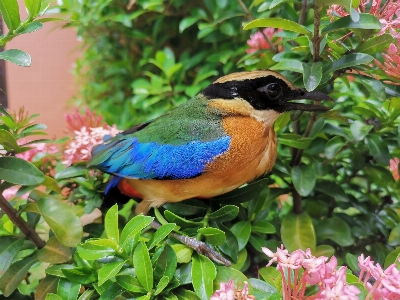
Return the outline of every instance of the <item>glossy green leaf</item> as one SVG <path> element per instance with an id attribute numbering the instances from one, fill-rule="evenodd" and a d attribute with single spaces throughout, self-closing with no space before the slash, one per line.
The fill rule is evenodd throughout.
<path id="1" fill-rule="evenodd" d="M 118 261 L 116 262 L 111 262 L 103 265 L 98 271 L 98 285 L 101 285 L 106 281 L 116 276 L 123 266 L 124 265 L 126 261 Z"/>
<path id="2" fill-rule="evenodd" d="M 197 227 L 203 224 L 200 222 L 191 221 L 176 214 L 168 210 L 165 210 L 164 213 L 165 218 L 171 223 L 176 223 L 178 226 L 186 228 L 187 227 Z"/>
<path id="3" fill-rule="evenodd" d="M 251 278 L 250 277 L 249 282 L 252 286 L 254 291 L 257 290 L 264 291 L 262 292 L 269 293 L 276 293 L 278 292 L 276 288 L 273 286 L 264 281 L 263 281 L 259 279 Z"/>
<path id="4" fill-rule="evenodd" d="M 154 278 L 156 279 L 160 279 L 164 276 L 167 276 L 171 281 L 172 279 L 177 267 L 177 257 L 173 249 L 169 244 L 165 245 L 163 250 L 155 263 L 154 268 Z"/>
<path id="5" fill-rule="evenodd" d="M 3 18 L 10 32 L 12 32 L 18 27 L 20 23 L 20 19 L 18 1 L 16 0 L 1 0 L 0 3 L 0 10 Z"/>
<path id="6" fill-rule="evenodd" d="M 115 249 L 109 246 L 103 245 L 98 245 L 90 243 L 90 241 L 87 241 L 86 243 L 78 245 L 77 250 L 79 254 L 80 257 L 87 260 L 95 260 L 106 257 L 107 256 L 113 255 L 115 253 Z"/>
<path id="7" fill-rule="evenodd" d="M 296 60 L 284 60 L 275 64 L 268 69 L 272 70 L 276 70 L 289 71 L 300 73 L 303 73 L 303 66 L 301 62 Z"/>
<path id="8" fill-rule="evenodd" d="M 176 255 L 178 264 L 179 263 L 189 263 L 191 260 L 193 249 L 186 246 L 187 245 L 179 244 L 173 244 L 175 245 L 171 245 Z"/>
<path id="9" fill-rule="evenodd" d="M 134 293 L 146 293 L 146 290 L 143 288 L 138 279 L 130 275 L 117 275 L 116 278 L 117 283 L 127 290 Z"/>
<path id="10" fill-rule="evenodd" d="M 272 234 L 276 232 L 276 230 L 273 224 L 272 224 L 267 221 L 263 220 L 261 220 L 254 222 L 252 225 L 252 232 L 256 232 L 266 234 Z"/>
<path id="11" fill-rule="evenodd" d="M 42 2 L 42 0 L 24 0 L 24 3 L 27 10 L 29 14 L 29 15 L 32 19 L 36 18 L 39 13 Z"/>
<path id="12" fill-rule="evenodd" d="M 18 31 L 18 35 L 30 33 L 40 30 L 43 26 L 44 25 L 40 22 L 35 21 L 35 22 L 30 23 L 24 27 L 21 31 Z M 41 124 L 36 124 L 39 125 Z M 46 127 L 47 129 L 47 126 Z"/>
<path id="13" fill-rule="evenodd" d="M 391 231 L 388 240 L 388 244 L 391 246 L 400 246 L 400 224 L 397 224 Z"/>
<path id="14" fill-rule="evenodd" d="M 385 269 L 391 265 L 391 264 L 396 263 L 396 259 L 399 257 L 400 253 L 400 247 L 397 248 L 393 250 L 393 251 L 389 253 L 385 259 L 384 264 L 384 269 Z"/>
<path id="15" fill-rule="evenodd" d="M 121 286 L 116 283 L 112 283 L 107 287 L 98 299 L 99 300 L 104 300 L 115 299 L 124 292 L 124 290 Z M 135 299 L 139 299 L 141 298 L 137 298 Z"/>
<path id="16" fill-rule="evenodd" d="M 225 234 L 223 231 L 216 228 L 209 227 L 207 228 L 200 228 L 197 232 L 205 236 L 207 243 L 211 244 L 215 246 L 219 246 L 223 244 L 224 243 L 226 239 Z"/>
<path id="17" fill-rule="evenodd" d="M 332 218 L 327 218 L 322 220 L 318 224 L 315 228 L 316 228 L 317 235 L 319 240 L 328 239 L 332 240 L 339 245 L 343 247 L 349 246 L 354 243 L 354 239 L 351 233 L 351 229 L 347 223 L 337 216 Z"/>
<path id="18" fill-rule="evenodd" d="M 302 164 L 294 167 L 293 166 L 291 176 L 292 174 L 292 180 L 295 187 L 297 191 L 300 195 L 304 197 L 309 195 L 313 190 L 316 182 L 316 175 L 314 170 L 313 169 L 312 165 L 308 165 Z"/>
<path id="19" fill-rule="evenodd" d="M 40 249 L 38 252 L 38 256 L 37 256 L 40 261 L 49 263 L 53 264 L 57 264 L 65 262 L 71 259 L 72 257 L 71 248 L 67 247 L 60 243 L 60 241 L 56 238 L 58 237 L 53 236 L 48 240 L 44 248 Z"/>
<path id="20" fill-rule="evenodd" d="M 239 221 L 232 226 L 230 230 L 236 237 L 238 241 L 238 246 L 239 246 L 238 250 L 241 251 L 246 245 L 250 237 L 252 227 L 251 224 L 245 221 Z"/>
<path id="21" fill-rule="evenodd" d="M 386 100 L 386 96 L 385 87 L 382 83 L 381 81 L 363 76 L 358 76 L 358 81 L 362 83 L 364 87 L 368 90 L 375 99 L 383 102 L 384 101 Z"/>
<path id="22" fill-rule="evenodd" d="M 315 189 L 329 196 L 334 198 L 339 201 L 344 202 L 348 202 L 349 200 L 348 196 L 347 196 L 342 187 L 338 184 L 334 182 L 324 181 L 319 181 L 316 186 Z"/>
<path id="23" fill-rule="evenodd" d="M 208 215 L 209 220 L 214 220 L 220 222 L 228 221 L 232 220 L 237 217 L 237 216 L 239 212 L 239 207 L 238 207 L 234 205 L 226 205 L 216 211 Z"/>
<path id="24" fill-rule="evenodd" d="M 191 199 L 186 201 L 174 203 L 166 203 L 163 207 L 168 210 L 183 217 L 186 216 L 191 216 L 193 215 L 205 213 L 207 209 L 207 205 L 202 201 Z"/>
<path id="25" fill-rule="evenodd" d="M 140 242 L 136 248 L 133 255 L 133 263 L 136 273 L 138 279 L 141 284 L 148 292 L 152 290 L 153 286 L 153 271 L 149 253 L 147 248 L 144 242 Z"/>
<path id="26" fill-rule="evenodd" d="M 324 154 L 326 158 L 331 159 L 335 157 L 343 146 L 345 142 L 344 142 L 343 138 L 339 136 L 336 136 L 332 138 L 326 143 L 324 151 Z"/>
<path id="27" fill-rule="evenodd" d="M 234 282 L 235 287 L 243 288 L 243 284 L 246 280 L 247 283 L 249 280 L 243 273 L 238 270 L 231 267 L 219 266 L 217 266 L 217 274 L 213 284 L 214 288 L 214 290 L 220 289 L 220 284 L 223 282 L 227 283 L 231 278 Z M 252 287 L 250 284 L 249 289 L 249 294 L 252 294 Z"/>
<path id="28" fill-rule="evenodd" d="M 9 267 L 21 248 L 23 244 L 25 239 L 14 236 L 0 236 L 0 278 Z"/>
<path id="29" fill-rule="evenodd" d="M 365 13 L 360 13 L 358 22 L 354 22 L 350 16 L 345 16 L 331 23 L 322 29 L 321 34 L 327 34 L 327 33 L 343 29 L 381 29 L 382 26 L 378 18 L 371 14 Z"/>
<path id="30" fill-rule="evenodd" d="M 10 49 L 2 52 L 0 52 L 0 59 L 3 59 L 20 66 L 29 67 L 31 64 L 31 58 L 29 54 L 21 50 L 15 49 Z"/>
<path id="31" fill-rule="evenodd" d="M 57 291 L 57 295 L 58 295 L 64 300 L 76 300 L 78 296 L 80 289 L 81 285 L 77 283 L 73 283 L 68 281 L 68 280 L 61 278 L 59 281 Z"/>
<path id="32" fill-rule="evenodd" d="M 119 205 L 115 204 L 107 211 L 105 218 L 105 230 L 108 238 L 111 239 L 117 243 L 119 242 L 119 238 L 118 219 L 118 206 Z"/>
<path id="33" fill-rule="evenodd" d="M 359 45 L 356 49 L 357 52 L 360 52 L 373 55 L 374 54 L 385 51 L 388 47 L 390 43 L 394 42 L 394 38 L 389 34 L 385 34 L 378 36 L 374 36 L 364 42 L 359 44 Z"/>
<path id="34" fill-rule="evenodd" d="M 182 33 L 183 31 L 191 26 L 196 23 L 199 19 L 199 17 L 195 17 L 191 16 L 190 17 L 186 17 L 181 20 L 179 24 L 179 32 Z"/>
<path id="35" fill-rule="evenodd" d="M 371 154 L 377 162 L 378 162 L 384 165 L 389 165 L 390 157 L 390 155 L 386 141 L 376 134 L 371 134 L 366 137 L 366 143 L 369 150 Z"/>
<path id="36" fill-rule="evenodd" d="M 303 149 L 307 148 L 310 144 L 312 140 L 313 139 L 307 138 L 303 138 L 302 136 L 295 134 L 290 133 L 286 133 L 278 136 L 278 142 L 281 144 L 295 148 L 299 149 Z"/>
<path id="37" fill-rule="evenodd" d="M 27 185 L 39 185 L 45 180 L 45 176 L 39 169 L 29 162 L 20 158 L 12 157 L 0 157 L 0 179 L 1 179 L 14 184 Z"/>
<path id="38" fill-rule="evenodd" d="M 290 120 L 290 113 L 288 112 L 284 112 L 286 113 L 281 114 L 276 120 L 274 124 L 274 131 L 277 132 L 281 131 L 289 122 Z"/>
<path id="39" fill-rule="evenodd" d="M 167 286 L 170 280 L 171 279 L 167 276 L 163 276 L 158 283 L 155 290 L 154 295 L 157 295 L 161 293 Z"/>
<path id="40" fill-rule="evenodd" d="M 65 246 L 71 247 L 75 247 L 77 243 L 81 242 L 82 234 L 82 226 L 81 221 L 72 207 L 61 201 L 53 198 L 47 197 L 39 200 L 34 203 L 37 207 L 39 211 L 43 218 L 50 227 L 60 242 Z"/>
<path id="41" fill-rule="evenodd" d="M 246 25 L 244 26 L 244 30 L 248 30 L 253 28 L 266 27 L 279 28 L 284 30 L 291 31 L 306 35 L 311 36 L 311 32 L 308 29 L 301 25 L 292 21 L 286 19 L 276 18 L 260 18 L 262 19 L 257 19 L 250 22 Z"/>
<path id="42" fill-rule="evenodd" d="M 304 70 L 303 77 L 304 86 L 308 92 L 315 90 L 318 86 L 322 78 L 322 63 L 320 62 L 316 62 L 314 63 L 303 63 L 303 72 Z"/>
<path id="43" fill-rule="evenodd" d="M 0 143 L 8 152 L 18 149 L 19 147 L 16 140 L 12 134 L 8 131 L 3 129 L 0 129 Z"/>
<path id="44" fill-rule="evenodd" d="M 88 289 L 83 293 L 82 293 L 80 297 L 79 296 L 78 300 L 88 300 L 92 299 L 92 295 L 93 295 L 95 291 L 93 290 Z"/>
<path id="45" fill-rule="evenodd" d="M 83 176 L 86 174 L 87 170 L 88 169 L 84 166 L 71 166 L 58 173 L 56 173 L 54 177 L 56 180 L 67 179 L 75 177 Z"/>
<path id="46" fill-rule="evenodd" d="M 0 279 L 0 289 L 5 297 L 10 296 L 15 290 L 20 283 L 25 277 L 32 265 L 39 261 L 37 259 L 35 256 L 29 256 L 12 264 Z"/>
<path id="47" fill-rule="evenodd" d="M 211 295 L 213 294 L 213 282 L 217 274 L 215 266 L 211 260 L 204 256 L 199 254 L 194 254 L 192 258 L 192 283 L 195 291 L 198 297 L 202 300 L 209 300 Z"/>
<path id="48" fill-rule="evenodd" d="M 356 256 L 350 253 L 346 253 L 345 258 L 346 262 L 349 267 L 354 273 L 359 272 L 360 268 L 359 270 L 358 264 L 358 260 Z"/>
<path id="49" fill-rule="evenodd" d="M 170 223 L 162 225 L 159 229 L 158 227 L 157 231 L 151 236 L 151 238 L 147 244 L 149 250 L 151 249 L 159 243 L 166 237 L 168 236 L 168 234 L 177 226 L 173 223 Z"/>
<path id="50" fill-rule="evenodd" d="M 142 215 L 138 215 L 131 219 L 125 226 L 122 231 L 120 239 L 122 245 L 124 245 L 127 241 L 128 240 L 133 237 L 137 234 L 139 233 L 152 222 L 154 218 L 152 217 Z"/>
<path id="51" fill-rule="evenodd" d="M 363 64 L 367 64 L 371 62 L 373 60 L 373 56 L 367 54 L 361 53 L 352 53 L 343 56 L 338 60 L 333 62 L 330 66 L 324 73 L 324 75 L 329 73 L 340 69 L 344 69 L 352 67 Z"/>
<path id="52" fill-rule="evenodd" d="M 316 240 L 314 228 L 311 219 L 307 213 L 303 212 L 304 213 L 298 214 L 290 213 L 284 217 L 281 228 L 281 237 L 286 249 L 290 252 L 292 252 L 298 249 L 302 249 L 304 251 L 310 248 L 313 253 L 315 250 L 316 244 Z"/>
<path id="53" fill-rule="evenodd" d="M 63 271 L 62 272 L 69 281 L 82 284 L 88 284 L 92 283 L 97 282 L 97 275 L 93 269 L 88 267 L 76 267 L 71 269 L 69 268 L 65 268 L 61 269 Z"/>
<path id="54" fill-rule="evenodd" d="M 373 127 L 372 125 L 367 125 L 363 122 L 356 120 L 350 126 L 350 130 L 355 141 L 359 141 L 363 140 Z"/>

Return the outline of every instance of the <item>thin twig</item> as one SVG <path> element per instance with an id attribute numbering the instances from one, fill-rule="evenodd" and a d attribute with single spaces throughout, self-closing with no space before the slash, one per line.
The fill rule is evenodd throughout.
<path id="1" fill-rule="evenodd" d="M 4 211 L 13 223 L 22 231 L 24 235 L 34 243 L 39 249 L 44 247 L 45 246 L 45 242 L 41 239 L 35 230 L 18 214 L 18 211 L 14 209 L 11 205 L 4 197 L 0 192 L 0 209 Z"/>

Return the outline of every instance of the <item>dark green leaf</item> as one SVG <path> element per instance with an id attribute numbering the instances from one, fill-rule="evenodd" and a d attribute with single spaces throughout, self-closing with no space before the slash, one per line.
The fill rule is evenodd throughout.
<path id="1" fill-rule="evenodd" d="M 82 293 L 80 297 L 79 296 L 78 300 L 88 300 L 92 299 L 92 296 L 95 291 L 93 290 L 88 289 L 83 293 Z"/>
<path id="2" fill-rule="evenodd" d="M 284 60 L 275 64 L 268 69 L 273 70 L 282 70 L 295 72 L 299 73 L 303 73 L 303 67 L 301 62 L 297 60 Z"/>
<path id="3" fill-rule="evenodd" d="M 149 250 L 151 249 L 163 240 L 176 226 L 174 223 L 170 223 L 162 225 L 160 228 L 157 229 L 157 230 L 152 236 L 147 245 Z"/>
<path id="4" fill-rule="evenodd" d="M 0 59 L 3 59 L 20 66 L 29 67 L 31 63 L 31 58 L 29 54 L 23 51 L 16 49 L 10 49 L 2 52 L 0 52 Z"/>
<path id="5" fill-rule="evenodd" d="M 44 248 L 43 248 L 38 251 L 38 256 L 37 256 L 40 261 L 55 264 L 66 262 L 72 258 L 71 248 L 65 246 L 61 244 L 57 237 L 53 236 L 48 240 Z"/>
<path id="6" fill-rule="evenodd" d="M 15 150 L 19 148 L 19 147 L 16 140 L 12 134 L 6 130 L 2 129 L 0 129 L 0 143 L 4 148 L 6 150 L 9 152 L 13 150 Z"/>
<path id="7" fill-rule="evenodd" d="M 391 265 L 391 264 L 396 263 L 396 260 L 400 254 L 400 247 L 397 248 L 388 254 L 385 260 L 384 265 L 384 269 L 385 269 Z"/>
<path id="8" fill-rule="evenodd" d="M 16 262 L 12 264 L 0 279 L 0 290 L 6 298 L 11 295 L 26 275 L 33 264 L 39 261 L 37 259 L 35 256 L 30 256 Z"/>
<path id="9" fill-rule="evenodd" d="M 177 267 L 177 257 L 173 249 L 169 244 L 165 245 L 163 250 L 155 263 L 154 270 L 154 278 L 156 279 L 160 279 L 164 276 L 167 276 L 171 281 L 172 279 Z"/>
<path id="10" fill-rule="evenodd" d="M 388 244 L 391 246 L 400 246 L 400 224 L 397 224 L 391 231 L 388 240 Z"/>
<path id="11" fill-rule="evenodd" d="M 98 299 L 100 300 L 104 300 L 117 299 L 119 295 L 121 295 L 124 291 L 124 290 L 121 286 L 116 283 L 113 283 L 109 286 L 108 286 L 106 290 L 102 293 L 100 298 Z M 138 299 L 140 298 L 135 298 Z"/>
<path id="12" fill-rule="evenodd" d="M 308 138 L 304 138 L 298 134 L 286 133 L 278 136 L 278 142 L 281 144 L 289 146 L 295 148 L 299 149 L 303 149 L 307 148 L 310 144 L 312 140 L 313 139 Z"/>
<path id="13" fill-rule="evenodd" d="M 319 240 L 326 239 L 331 239 L 339 245 L 343 247 L 349 246 L 354 243 L 354 239 L 351 233 L 351 229 L 347 223 L 337 216 L 332 218 L 327 218 L 319 222 L 316 228 L 317 235 Z"/>
<path id="14" fill-rule="evenodd" d="M 342 29 L 381 29 L 382 26 L 378 18 L 371 14 L 365 13 L 361 13 L 359 16 L 360 18 L 358 22 L 354 22 L 351 17 L 352 16 L 346 16 L 341 18 L 336 21 L 331 23 L 322 29 L 321 34 L 325 34 L 334 31 Z"/>
<path id="15" fill-rule="evenodd" d="M 257 221 L 252 224 L 252 232 L 256 232 L 266 234 L 272 234 L 276 232 L 274 225 L 273 225 L 267 221 L 263 220 L 259 220 L 261 221 Z"/>
<path id="16" fill-rule="evenodd" d="M 197 17 L 189 16 L 191 17 L 186 17 L 181 20 L 179 24 L 179 32 L 181 33 L 186 29 L 196 23 L 199 19 L 198 15 Z"/>
<path id="17" fill-rule="evenodd" d="M 20 23 L 20 19 L 18 1 L 16 0 L 1 0 L 0 3 L 0 10 L 4 20 L 8 28 L 11 33 L 18 27 Z"/>
<path id="18" fill-rule="evenodd" d="M 309 216 L 306 212 L 302 212 L 304 213 L 298 214 L 291 213 L 284 217 L 281 228 L 281 237 L 286 249 L 290 252 L 292 252 L 298 249 L 302 249 L 304 251 L 310 248 L 312 253 L 315 251 L 316 243 L 316 239 L 315 234 L 314 227 Z"/>
<path id="19" fill-rule="evenodd" d="M 387 144 L 381 137 L 376 134 L 371 134 L 366 137 L 366 143 L 371 154 L 377 162 L 378 162 L 384 165 L 389 165 L 390 157 L 390 156 Z"/>
<path id="20" fill-rule="evenodd" d="M 312 165 L 308 165 L 302 164 L 298 166 L 294 166 L 292 169 L 292 180 L 295 187 L 297 191 L 300 195 L 304 197 L 309 195 L 313 190 L 316 182 L 316 175 L 314 170 L 313 169 Z"/>
<path id="21" fill-rule="evenodd" d="M 221 224 L 220 223 L 219 228 L 222 229 L 225 233 L 226 237 L 226 241 L 223 245 L 219 246 L 219 248 L 222 252 L 230 257 L 233 261 L 233 262 L 237 262 L 239 250 L 238 249 L 238 242 L 236 236 L 226 227 Z"/>
<path id="22" fill-rule="evenodd" d="M 21 248 L 23 244 L 25 239 L 14 236 L 1 236 L 0 239 L 0 278 L 9 267 Z"/>
<path id="23" fill-rule="evenodd" d="M 350 68 L 358 65 L 370 63 L 373 59 L 373 56 L 367 54 L 361 53 L 353 53 L 346 55 L 342 56 L 339 60 L 333 62 L 330 66 L 324 73 L 324 75 L 337 70 Z"/>
<path id="24" fill-rule="evenodd" d="M 342 137 L 338 136 L 336 136 L 332 138 L 326 143 L 324 153 L 327 159 L 332 159 L 337 155 L 340 150 L 344 145 L 345 142 Z"/>
<path id="25" fill-rule="evenodd" d="M 64 268 L 66 269 L 62 269 L 61 268 L 62 272 L 69 281 L 82 284 L 89 284 L 95 282 L 97 282 L 97 275 L 94 270 L 88 267 L 75 267 L 77 268 L 70 269 Z"/>
<path id="26" fill-rule="evenodd" d="M 242 221 L 235 223 L 231 228 L 232 233 L 235 235 L 238 241 L 238 246 L 239 246 L 238 250 L 241 251 L 246 245 L 250 237 L 252 227 L 251 224 L 245 221 Z"/>
<path id="27" fill-rule="evenodd" d="M 223 231 L 216 228 L 209 227 L 207 228 L 200 228 L 197 232 L 205 236 L 207 242 L 215 246 L 219 246 L 223 244 L 224 243 L 226 239 L 225 234 Z"/>
<path id="28" fill-rule="evenodd" d="M 239 208 L 237 206 L 233 205 L 226 205 L 216 211 L 208 215 L 209 220 L 214 220 L 220 222 L 228 221 L 233 220 L 237 216 L 239 212 Z"/>
<path id="29" fill-rule="evenodd" d="M 78 294 L 80 290 L 81 285 L 77 283 L 73 283 L 68 281 L 68 280 L 61 278 L 59 281 L 57 291 L 57 295 L 58 295 L 64 300 L 76 300 L 78 296 Z"/>
<path id="30" fill-rule="evenodd" d="M 105 230 L 108 238 L 111 239 L 117 243 L 119 242 L 119 238 L 118 219 L 118 205 L 116 204 L 110 208 L 107 212 L 105 218 Z"/>
<path id="31" fill-rule="evenodd" d="M 87 171 L 87 168 L 84 166 L 71 166 L 60 172 L 55 174 L 54 178 L 57 180 L 73 178 L 73 177 L 77 177 L 85 175 Z"/>
<path id="32" fill-rule="evenodd" d="M 354 140 L 359 141 L 363 140 L 373 127 L 372 125 L 367 125 L 364 123 L 360 121 L 356 120 L 350 126 L 350 130 L 354 139 Z"/>
<path id="33" fill-rule="evenodd" d="M 199 254 L 194 254 L 192 258 L 192 283 L 195 291 L 197 295 L 202 300 L 209 300 L 211 295 L 213 294 L 213 282 L 216 277 L 217 272 L 215 266 L 211 260 L 204 256 Z"/>
<path id="34" fill-rule="evenodd" d="M 148 250 L 144 242 L 140 242 L 136 248 L 133 255 L 133 264 L 139 281 L 146 291 L 151 291 L 153 287 L 153 271 Z M 139 217 L 145 217 L 143 216 L 136 216 Z"/>
<path id="35" fill-rule="evenodd" d="M 20 158 L 12 157 L 0 157 L 0 179 L 1 179 L 14 184 L 27 185 L 39 185 L 45 180 L 45 176 L 39 169 L 29 162 Z"/>
<path id="36" fill-rule="evenodd" d="M 315 189 L 321 192 L 342 202 L 348 202 L 349 200 L 348 196 L 347 196 L 342 187 L 338 184 L 334 182 L 324 181 L 319 181 L 316 186 Z"/>
<path id="37" fill-rule="evenodd" d="M 26 26 L 20 31 L 18 32 L 19 36 L 21 34 L 25 34 L 33 32 L 40 30 L 43 26 L 44 25 L 40 22 L 35 21 L 35 22 L 30 23 Z"/>
<path id="38" fill-rule="evenodd" d="M 176 295 L 177 295 L 179 300 L 200 300 L 195 293 L 189 290 L 181 289 L 180 289 L 176 292 L 174 291 Z"/>
<path id="39" fill-rule="evenodd" d="M 147 216 L 139 215 L 131 219 L 125 226 L 122 231 L 120 239 L 122 245 L 124 245 L 129 239 L 133 237 L 140 232 L 153 221 L 153 219 L 155 218 Z"/>
<path id="40" fill-rule="evenodd" d="M 384 51 L 388 48 L 389 44 L 393 42 L 394 38 L 389 34 L 384 34 L 379 36 L 375 36 L 369 39 L 364 42 L 359 44 L 359 45 L 356 49 L 357 52 L 360 52 L 373 55 L 379 52 L 383 52 Z"/>
<path id="41" fill-rule="evenodd" d="M 382 101 L 382 102 L 386 100 L 386 96 L 385 87 L 382 83 L 381 81 L 363 76 L 358 76 L 357 78 L 376 100 Z"/>
<path id="42" fill-rule="evenodd" d="M 118 262 L 113 262 L 105 264 L 98 271 L 98 285 L 101 285 L 106 281 L 116 276 L 121 269 L 125 263 L 127 261 L 116 261 Z"/>
<path id="43" fill-rule="evenodd" d="M 278 18 L 260 18 L 262 19 L 257 19 L 250 22 L 245 26 L 244 25 L 244 30 L 248 30 L 254 28 L 263 27 L 267 27 L 278 28 L 299 33 L 306 35 L 311 36 L 311 32 L 308 29 L 301 25 L 292 21 L 284 19 Z"/>
<path id="44" fill-rule="evenodd" d="M 116 278 L 117 283 L 127 290 L 134 293 L 146 293 L 146 290 L 143 288 L 138 279 L 130 275 L 117 275 Z"/>
<path id="45" fill-rule="evenodd" d="M 358 264 L 358 260 L 356 256 L 350 253 L 347 253 L 345 257 L 347 265 L 348 265 L 353 272 L 354 273 L 358 272 L 359 270 Z"/>
<path id="46" fill-rule="evenodd" d="M 317 62 L 313 63 L 303 63 L 303 71 L 304 71 L 303 75 L 303 79 L 304 85 L 307 91 L 311 91 L 315 90 L 318 86 L 322 78 L 322 63 L 320 62 Z"/>
<path id="47" fill-rule="evenodd" d="M 203 224 L 200 222 L 196 222 L 188 220 L 185 218 L 178 216 L 180 215 L 175 214 L 168 210 L 164 210 L 164 215 L 168 222 L 172 223 L 176 223 L 178 226 L 186 228 L 187 227 L 197 227 Z"/>

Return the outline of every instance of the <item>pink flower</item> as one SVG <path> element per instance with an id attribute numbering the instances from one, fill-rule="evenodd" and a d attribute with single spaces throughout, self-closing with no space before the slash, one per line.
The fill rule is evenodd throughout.
<path id="1" fill-rule="evenodd" d="M 399 165 L 400 161 L 399 158 L 395 158 L 390 160 L 390 164 L 389 168 L 392 173 L 394 178 L 396 181 L 400 179 L 399 172 Z"/>
<path id="2" fill-rule="evenodd" d="M 34 144 L 30 144 L 26 146 L 32 148 L 24 152 L 16 154 L 15 156 L 19 158 L 21 158 L 30 162 L 32 162 L 33 158 L 39 153 L 50 154 L 56 154 L 60 150 L 54 145 L 43 143 L 38 143 Z M 21 139 L 17 141 L 19 145 L 23 145 L 27 142 L 26 141 L 25 139 Z"/>
<path id="3" fill-rule="evenodd" d="M 400 37 L 395 44 L 391 43 L 386 53 L 382 53 L 384 59 L 384 63 L 383 64 L 379 62 L 379 61 L 375 59 L 374 61 L 377 67 L 378 67 L 384 71 L 387 75 L 391 77 L 396 81 L 400 81 Z"/>
<path id="4" fill-rule="evenodd" d="M 259 50 L 264 50 L 274 48 L 274 47 L 281 39 L 282 38 L 277 39 L 274 44 L 272 41 L 274 35 L 283 30 L 276 30 L 276 32 L 274 28 L 265 28 L 262 32 L 258 31 L 254 34 L 250 36 L 250 38 L 247 42 L 247 43 L 250 47 L 251 48 L 246 50 L 247 53 L 253 53 Z"/>
<path id="5" fill-rule="evenodd" d="M 400 29 L 400 0 L 388 0 L 382 4 L 382 0 L 361 0 L 360 4 L 357 8 L 358 12 L 371 14 L 377 17 L 382 25 L 382 27 L 378 34 L 379 35 L 383 35 L 387 30 L 393 37 L 398 38 L 400 37 L 400 33 L 396 32 L 396 30 Z M 327 11 L 327 14 L 332 16 L 331 21 L 333 21 L 334 17 L 337 16 L 343 17 L 349 14 L 342 6 L 336 5 L 331 5 Z"/>
<path id="6" fill-rule="evenodd" d="M 230 279 L 228 283 L 222 282 L 220 284 L 220 289 L 216 291 L 215 292 L 211 297 L 210 300 L 252 300 L 256 299 L 252 296 L 248 294 L 248 283 L 244 281 L 244 288 L 240 290 L 241 289 L 236 289 L 234 283 L 233 279 Z"/>
<path id="7" fill-rule="evenodd" d="M 90 111 L 88 107 L 84 114 L 79 113 L 78 109 L 76 109 L 73 113 L 65 115 L 65 119 L 67 123 L 68 128 L 67 129 L 72 132 L 77 131 L 78 131 L 83 127 L 89 128 L 102 127 L 107 126 L 105 125 L 107 124 L 102 121 L 102 116 L 97 116 L 95 112 Z"/>
<path id="8" fill-rule="evenodd" d="M 16 197 L 16 193 L 17 193 L 20 187 L 21 186 L 14 186 L 10 188 L 4 190 L 2 195 L 6 200 L 10 200 L 15 197 Z M 28 197 L 28 193 L 25 194 L 18 197 L 22 199 L 27 199 Z"/>

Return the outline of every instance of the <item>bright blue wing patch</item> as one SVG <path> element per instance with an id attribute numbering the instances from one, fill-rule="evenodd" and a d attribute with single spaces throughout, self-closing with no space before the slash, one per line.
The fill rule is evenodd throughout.
<path id="1" fill-rule="evenodd" d="M 218 139 L 206 142 L 200 141 L 194 141 L 181 145 L 158 144 L 154 142 L 144 143 L 140 143 L 136 137 L 127 138 L 107 145 L 100 145 L 100 147 L 94 150 L 94 154 L 101 152 L 102 161 L 95 166 L 103 171 L 122 177 L 145 179 L 153 179 L 174 178 L 178 179 L 191 178 L 197 176 L 202 173 L 208 163 L 212 162 L 216 156 L 221 155 L 229 149 L 231 137 L 225 136 Z"/>

